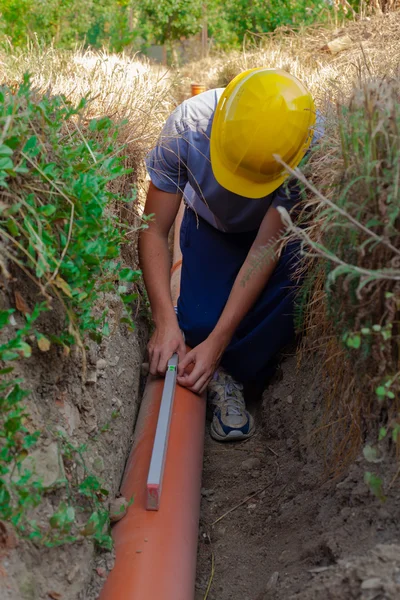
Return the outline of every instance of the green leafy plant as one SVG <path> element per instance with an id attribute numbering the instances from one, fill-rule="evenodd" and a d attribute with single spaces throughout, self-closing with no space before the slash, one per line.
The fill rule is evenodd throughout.
<path id="1" fill-rule="evenodd" d="M 364 481 L 369 488 L 372 494 L 376 496 L 381 502 L 385 502 L 387 498 L 386 497 L 383 491 L 383 486 L 382 479 L 373 473 L 367 470 L 364 475 Z"/>
<path id="2" fill-rule="evenodd" d="M 26 521 L 29 510 L 40 503 L 41 495 L 41 486 L 31 480 L 30 473 L 25 472 L 23 465 L 24 459 L 28 456 L 30 448 L 34 446 L 40 435 L 39 431 L 30 433 L 26 426 L 27 413 L 23 402 L 30 392 L 20 387 L 24 380 L 12 376 L 13 366 L 8 366 L 0 370 L 1 379 L 0 386 L 0 438 L 1 442 L 0 459 L 0 518 L 8 520 L 21 531 L 25 531 L 27 525 Z M 43 305 L 37 305 L 32 315 L 27 315 L 24 323 L 16 332 L 15 336 L 4 343 L 0 347 L 0 360 L 4 363 L 29 357 L 31 353 L 31 346 L 26 342 L 26 338 L 33 332 L 35 322 L 43 309 Z M 9 324 L 14 309 L 0 311 L 0 332 Z"/>
<path id="3" fill-rule="evenodd" d="M 106 308 L 99 308 L 104 292 L 118 293 L 124 308 L 120 319 L 130 330 L 134 326 L 128 308 L 137 297 L 135 286 L 141 273 L 123 265 L 120 255 L 125 239 L 125 226 L 119 221 L 113 208 L 117 203 L 133 201 L 110 190 L 110 182 L 130 172 L 123 167 L 117 140 L 118 128 L 107 118 L 85 121 L 85 99 L 76 108 L 61 96 L 35 96 L 27 77 L 17 90 L 0 87 L 0 271 L 6 282 L 30 281 L 43 301 L 33 302 L 20 296 L 16 297 L 18 313 L 12 308 L 0 311 L 0 360 L 2 364 L 0 390 L 0 518 L 10 521 L 21 535 L 49 546 L 73 541 L 83 536 L 91 536 L 100 546 L 111 548 L 107 502 L 108 491 L 87 467 L 84 458 L 85 447 L 74 447 L 64 436 L 58 436 L 61 462 L 75 466 L 59 483 L 67 490 L 67 500 L 59 501 L 47 524 L 35 519 L 35 510 L 50 492 L 34 474 L 27 459 L 40 436 L 40 431 L 31 431 L 25 402 L 30 392 L 23 387 L 23 380 L 13 374 L 16 361 L 29 360 L 34 345 L 46 353 L 52 345 L 60 345 L 67 351 L 74 343 L 80 347 L 85 375 L 85 340 L 88 335 L 98 342 L 110 331 Z M 40 316 L 58 306 L 64 316 L 62 331 L 42 333 Z"/>
<path id="4" fill-rule="evenodd" d="M 310 23 L 323 16 L 322 9 L 328 13 L 329 7 L 321 0 L 308 1 L 304 0 L 273 0 L 267 4 L 261 0 L 255 0 L 250 3 L 244 0 L 230 0 L 226 3 L 219 0 L 161 0 L 157 2 L 146 0 L 141 3 L 134 3 L 128 0 L 104 0 L 100 2 L 88 0 L 83 4 L 77 0 L 62 3 L 51 0 L 43 0 L 39 3 L 29 0 L 0 0 L 0 33 L 10 38 L 15 45 L 24 45 L 28 39 L 46 43 L 53 43 L 56 47 L 71 48 L 77 41 L 99 48 L 106 46 L 113 50 L 120 51 L 127 46 L 141 47 L 156 42 L 168 44 L 195 35 L 202 27 L 206 17 L 210 36 L 219 48 L 242 44 L 246 32 L 263 33 L 284 25 L 294 26 L 304 23 Z"/>
<path id="5" fill-rule="evenodd" d="M 120 248 L 124 241 L 124 228 L 110 209 L 111 203 L 125 199 L 110 192 L 109 185 L 112 180 L 127 173 L 115 148 L 117 129 L 108 118 L 93 120 L 88 124 L 87 131 L 91 138 L 86 138 L 82 132 L 81 114 L 86 103 L 82 101 L 78 107 L 73 107 L 62 97 L 36 99 L 30 89 L 29 80 L 25 80 L 15 95 L 7 88 L 0 89 L 0 120 L 9 124 L 3 135 L 0 150 L 0 185 L 5 190 L 1 195 L 0 229 L 4 255 L 36 281 L 50 308 L 53 300 L 58 299 L 65 308 L 69 331 L 58 341 L 64 344 L 81 343 L 80 337 L 87 332 L 98 340 L 105 326 L 107 313 L 95 314 L 95 303 L 101 293 L 115 289 L 115 282 L 119 280 L 132 284 L 140 277 L 140 272 L 121 267 Z M 130 303 L 134 297 L 121 287 L 121 296 L 125 303 Z M 6 277 L 11 276 L 3 264 L 3 272 Z"/>

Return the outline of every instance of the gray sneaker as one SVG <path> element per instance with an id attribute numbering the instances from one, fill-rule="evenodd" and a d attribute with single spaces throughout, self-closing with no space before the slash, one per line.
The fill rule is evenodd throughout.
<path id="1" fill-rule="evenodd" d="M 246 409 L 245 402 L 243 396 L 243 386 L 235 381 L 231 376 L 221 369 L 218 369 L 208 386 L 208 400 L 213 412 L 213 418 L 211 424 L 211 436 L 218 441 L 239 441 L 252 436 L 255 430 L 254 419 Z"/>

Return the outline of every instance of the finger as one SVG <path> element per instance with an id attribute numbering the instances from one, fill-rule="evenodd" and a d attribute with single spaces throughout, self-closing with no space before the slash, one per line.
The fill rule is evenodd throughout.
<path id="1" fill-rule="evenodd" d="M 204 365 L 201 363 L 196 363 L 194 369 L 190 374 L 184 373 L 184 375 L 178 378 L 178 383 L 190 389 L 193 388 L 201 376 L 202 377 L 204 374 Z"/>
<path id="2" fill-rule="evenodd" d="M 206 391 L 210 381 L 212 377 L 212 375 L 210 375 L 205 382 L 198 393 L 200 395 L 201 395 Z"/>
<path id="3" fill-rule="evenodd" d="M 165 375 L 167 368 L 167 364 L 172 355 L 168 352 L 163 351 L 160 355 L 157 368 L 157 371 L 159 375 Z"/>
<path id="4" fill-rule="evenodd" d="M 160 355 L 160 351 L 156 349 L 154 349 L 151 356 L 150 363 L 150 373 L 153 375 L 157 375 L 157 369 Z"/>
<path id="5" fill-rule="evenodd" d="M 207 386 L 210 378 L 209 374 L 205 373 L 204 375 L 199 378 L 195 385 L 191 388 L 188 388 L 192 391 L 197 394 L 201 394 L 202 392 Z"/>
<path id="6" fill-rule="evenodd" d="M 183 360 L 179 360 L 178 367 L 178 377 L 180 377 L 184 376 L 186 368 L 192 363 L 195 362 L 195 354 L 193 350 L 189 352 L 181 359 Z"/>

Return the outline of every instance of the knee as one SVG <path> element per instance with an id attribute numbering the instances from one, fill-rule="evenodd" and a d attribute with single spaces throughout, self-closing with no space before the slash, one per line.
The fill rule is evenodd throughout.
<path id="1" fill-rule="evenodd" d="M 194 312 L 189 315 L 180 315 L 178 310 L 178 318 L 180 326 L 185 335 L 186 342 L 189 346 L 194 347 L 201 343 L 208 337 L 215 327 L 218 320 L 218 316 L 207 313 L 200 316 Z"/>

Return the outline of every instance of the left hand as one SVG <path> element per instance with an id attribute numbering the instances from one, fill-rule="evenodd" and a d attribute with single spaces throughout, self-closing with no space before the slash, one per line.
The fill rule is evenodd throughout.
<path id="1" fill-rule="evenodd" d="M 178 375 L 177 380 L 178 384 L 189 389 L 189 390 L 198 394 L 202 394 L 209 382 L 218 366 L 225 348 L 220 341 L 210 337 L 186 354 L 182 360 L 178 363 Z M 194 366 L 190 373 L 185 371 L 192 363 Z"/>

